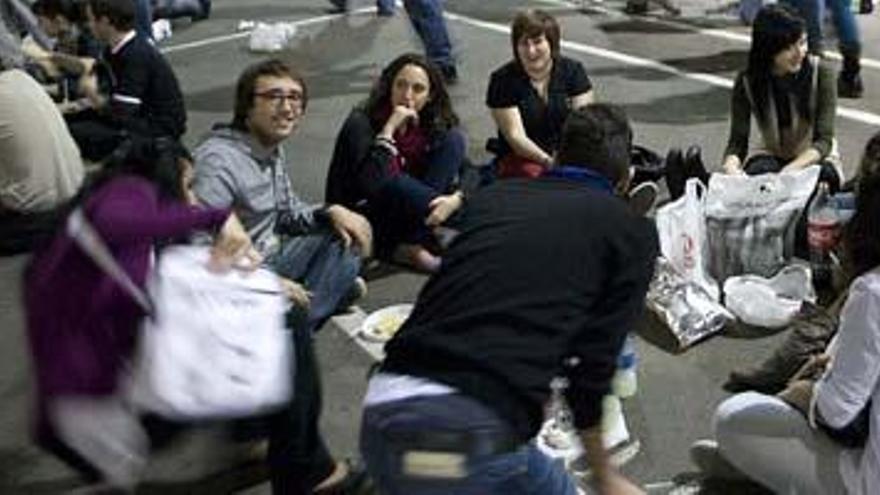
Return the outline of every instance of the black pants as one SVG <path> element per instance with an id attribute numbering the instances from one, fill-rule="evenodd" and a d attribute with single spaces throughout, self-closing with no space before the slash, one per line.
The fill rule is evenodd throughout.
<path id="1" fill-rule="evenodd" d="M 58 212 L 54 210 L 45 212 L 23 213 L 0 209 L 0 256 L 8 256 L 28 252 L 51 235 L 57 223 Z"/>
<path id="2" fill-rule="evenodd" d="M 89 110 L 66 117 L 68 128 L 83 157 L 94 162 L 100 161 L 109 155 L 123 141 L 125 134 L 117 126 L 113 126 L 96 112 Z"/>

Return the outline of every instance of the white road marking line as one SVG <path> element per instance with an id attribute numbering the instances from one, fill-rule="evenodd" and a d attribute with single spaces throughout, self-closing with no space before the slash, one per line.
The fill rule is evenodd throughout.
<path id="1" fill-rule="evenodd" d="M 164 53 L 172 53 L 230 41 L 243 38 L 250 36 L 252 29 L 247 29 L 232 34 L 213 37 L 191 42 L 167 46 L 159 50 Z M 374 7 L 368 7 L 354 10 L 347 14 L 343 13 L 331 14 L 291 22 L 287 23 L 297 28 L 314 24 L 319 24 L 350 15 L 356 14 L 373 13 L 377 9 Z M 266 22 L 279 22 L 275 21 L 267 20 Z"/>
<path id="2" fill-rule="evenodd" d="M 562 46 L 571 51 L 620 62 L 629 65 L 641 67 L 666 73 L 679 77 L 729 89 L 733 88 L 733 80 L 724 77 L 706 73 L 687 72 L 657 61 L 572 41 L 562 41 Z M 251 31 L 241 32 L 167 47 L 161 50 L 165 53 L 171 53 L 247 37 Z M 481 20 L 460 14 L 445 12 L 446 17 L 451 20 L 490 31 L 509 35 L 511 29 L 506 25 Z M 874 126 L 880 126 L 880 115 L 866 111 L 838 105 L 837 114 L 841 117 L 861 123 Z M 356 10 L 348 14 L 333 14 L 291 22 L 294 26 L 303 26 L 325 22 L 347 15 L 375 12 L 375 6 Z M 541 0 L 547 2 L 556 0 Z"/>
<path id="3" fill-rule="evenodd" d="M 717 28 L 701 28 L 685 22 L 649 16 L 632 16 L 632 18 L 642 20 L 663 26 L 686 30 L 706 36 L 749 44 L 751 40 L 751 35 Z M 583 6 L 568 0 L 536 0 L 540 2 L 558 6 L 567 6 L 573 8 L 584 8 L 610 16 L 626 16 L 622 12 L 591 3 Z M 862 57 L 861 62 L 863 67 L 874 69 L 880 69 L 880 60 Z M 843 57 L 836 51 L 825 50 L 825 56 L 841 62 Z"/>
<path id="4" fill-rule="evenodd" d="M 560 45 L 568 50 L 614 61 L 667 73 L 675 76 L 729 89 L 733 87 L 734 80 L 712 74 L 683 71 L 674 67 L 654 60 L 589 45 L 583 43 L 563 40 Z M 507 26 L 488 21 L 481 20 L 458 14 L 447 12 L 446 16 L 451 20 L 490 31 L 509 35 L 511 29 Z M 874 126 L 880 126 L 880 115 L 866 111 L 838 105 L 836 114 L 841 117 L 861 123 Z"/>

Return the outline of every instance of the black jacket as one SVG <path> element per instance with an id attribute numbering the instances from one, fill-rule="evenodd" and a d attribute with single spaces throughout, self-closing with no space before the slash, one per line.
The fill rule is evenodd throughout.
<path id="1" fill-rule="evenodd" d="M 462 231 L 443 259 L 442 269 L 422 289 L 412 316 L 386 348 L 385 371 L 428 378 L 451 386 L 485 403 L 511 424 L 524 442 L 535 435 L 540 427 L 552 377 L 563 372 L 572 381 L 568 393 L 577 428 L 585 429 L 599 423 L 602 398 L 608 391 L 624 339 L 641 313 L 658 250 L 657 232 L 651 221 L 634 215 L 621 199 L 572 180 L 553 178 L 510 180 L 497 183 L 472 196 L 462 220 Z M 573 357 L 579 358 L 576 365 L 562 366 Z"/>

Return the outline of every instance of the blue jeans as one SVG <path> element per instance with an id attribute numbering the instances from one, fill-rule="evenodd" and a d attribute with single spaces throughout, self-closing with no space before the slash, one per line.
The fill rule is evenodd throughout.
<path id="1" fill-rule="evenodd" d="M 386 495 L 524 495 L 530 494 L 553 495 L 577 495 L 576 485 L 559 460 L 549 458 L 530 443 L 503 453 L 492 453 L 492 440 L 512 434 L 510 427 L 493 412 L 477 401 L 461 394 L 418 397 L 369 406 L 364 409 L 361 431 L 360 449 L 368 470 L 381 492 Z M 467 459 L 464 464 L 465 477 L 449 476 L 417 477 L 402 462 L 412 451 L 443 452 L 455 456 L 462 455 Z M 411 438 L 412 432 L 428 434 L 438 431 L 443 439 L 443 433 L 468 434 L 468 449 L 452 451 L 400 438 Z"/>
<path id="2" fill-rule="evenodd" d="M 310 331 L 314 332 L 334 313 L 351 287 L 360 269 L 360 258 L 350 250 L 345 248 L 333 232 L 327 231 L 314 234 L 293 237 L 285 240 L 277 252 L 267 258 L 267 263 L 279 275 L 302 284 L 312 295 L 309 311 L 300 315 L 302 325 Z"/>
<path id="3" fill-rule="evenodd" d="M 452 56 L 452 47 L 443 13 L 442 0 L 404 0 L 404 5 L 414 28 L 424 44 L 427 58 L 440 67 L 451 67 L 456 64 Z M 388 4 L 393 8 L 393 0 L 377 0 L 377 5 Z M 380 6 L 380 10 L 384 8 Z"/>
<path id="4" fill-rule="evenodd" d="M 448 193 L 459 174 L 465 158 L 465 137 L 461 131 L 453 129 L 433 144 L 427 154 L 423 176 L 418 178 L 405 174 L 401 174 L 387 178 L 379 187 L 375 198 L 370 201 L 365 212 L 374 229 L 377 256 L 381 258 L 388 256 L 399 243 L 423 244 L 433 237 L 423 222 L 430 212 L 429 203 L 439 195 Z"/>
<path id="5" fill-rule="evenodd" d="M 780 0 L 785 4 L 789 5 L 799 12 L 806 22 L 809 46 L 811 51 L 819 51 L 822 46 L 823 34 L 822 30 L 826 4 L 831 10 L 832 20 L 836 29 L 842 51 L 859 52 L 861 47 L 858 29 L 851 7 L 851 2 L 847 0 Z"/>
<path id="6" fill-rule="evenodd" d="M 148 39 L 152 39 L 152 10 L 150 0 L 134 0 L 135 8 L 135 27 L 137 34 Z"/>

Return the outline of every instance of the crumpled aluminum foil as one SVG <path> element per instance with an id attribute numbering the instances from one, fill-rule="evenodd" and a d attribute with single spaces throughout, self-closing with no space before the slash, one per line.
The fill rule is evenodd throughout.
<path id="1" fill-rule="evenodd" d="M 658 257 L 654 278 L 650 285 L 646 300 L 648 308 L 656 314 L 670 330 L 681 348 L 685 348 L 705 338 L 721 331 L 727 323 L 735 319 L 732 314 L 698 285 L 685 279 L 664 257 Z"/>

